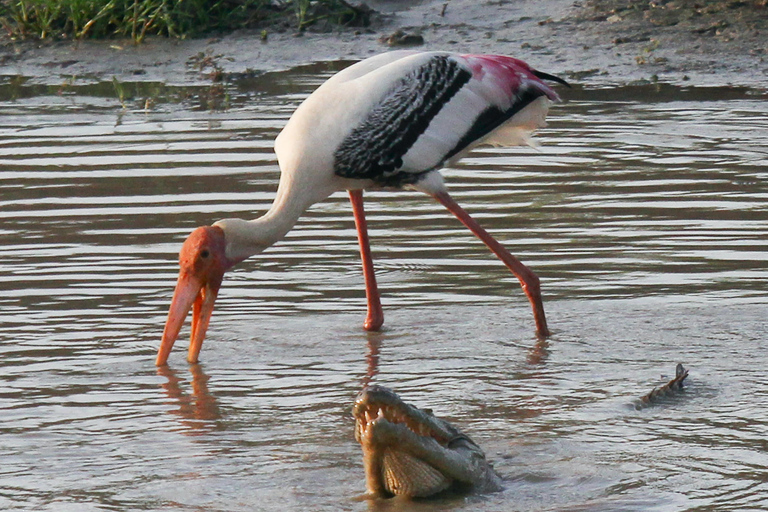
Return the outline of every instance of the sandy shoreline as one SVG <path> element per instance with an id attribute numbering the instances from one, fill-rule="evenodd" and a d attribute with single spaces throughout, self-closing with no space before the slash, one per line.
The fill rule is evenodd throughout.
<path id="1" fill-rule="evenodd" d="M 316 61 L 361 59 L 390 49 L 379 40 L 398 29 L 421 34 L 426 42 L 417 49 L 440 49 L 472 53 L 503 53 L 522 58 L 537 68 L 585 85 L 613 85 L 647 80 L 694 85 L 746 85 L 764 89 L 768 78 L 768 30 L 763 33 L 765 10 L 758 8 L 757 18 L 744 28 L 735 21 L 723 21 L 722 15 L 735 16 L 733 9 L 689 17 L 682 23 L 653 19 L 654 10 L 635 20 L 630 13 L 603 4 L 617 0 L 597 0 L 585 5 L 568 0 L 478 2 L 474 0 L 427 0 L 420 2 L 383 0 L 366 2 L 382 14 L 371 29 L 345 29 L 330 33 L 270 33 L 266 42 L 262 41 L 260 31 L 242 31 L 216 38 L 181 40 L 153 38 L 138 46 L 127 40 L 91 41 L 6 42 L 0 49 L 0 75 L 25 76 L 42 83 L 59 83 L 72 77 L 85 80 L 147 81 L 180 84 L 210 83 L 210 77 L 189 64 L 200 53 L 214 58 L 224 74 L 255 73 L 285 69 Z"/>

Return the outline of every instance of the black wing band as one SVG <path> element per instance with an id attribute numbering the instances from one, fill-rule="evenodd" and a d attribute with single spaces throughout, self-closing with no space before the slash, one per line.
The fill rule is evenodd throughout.
<path id="1" fill-rule="evenodd" d="M 421 174 L 432 169 L 417 169 L 401 170 L 403 157 L 425 131 L 432 120 L 450 100 L 472 77 L 471 73 L 446 56 L 435 56 L 423 65 L 413 70 L 399 80 L 362 122 L 345 138 L 335 152 L 334 172 L 344 178 L 369 179 L 386 186 L 396 186 L 417 181 Z"/>

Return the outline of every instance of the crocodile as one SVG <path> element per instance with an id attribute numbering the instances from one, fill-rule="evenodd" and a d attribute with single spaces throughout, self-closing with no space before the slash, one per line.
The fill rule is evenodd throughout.
<path id="1" fill-rule="evenodd" d="M 636 409 L 640 409 L 657 402 L 665 397 L 675 394 L 684 388 L 684 381 L 688 375 L 688 371 L 680 362 L 676 367 L 675 377 L 663 386 L 657 387 L 650 392 L 640 398 L 635 405 Z"/>
<path id="2" fill-rule="evenodd" d="M 502 489 L 502 480 L 487 460 L 483 451 L 472 439 L 450 423 L 437 417 L 428 409 L 421 409 L 403 402 L 394 391 L 379 385 L 369 385 L 360 392 L 355 401 L 352 413 L 355 419 L 355 438 L 362 448 L 368 495 L 379 497 L 403 496 L 409 498 L 425 498 L 450 490 L 461 492 L 494 492 Z"/>
<path id="3" fill-rule="evenodd" d="M 362 448 L 368 495 L 380 497 L 404 496 L 410 498 L 422 498 L 434 496 L 450 489 L 460 492 L 494 492 L 502 489 L 502 480 L 487 460 L 483 451 L 470 437 L 448 422 L 435 416 L 430 409 L 421 409 L 403 402 L 395 392 L 381 385 L 368 385 L 357 396 L 352 411 L 355 422 L 355 438 Z M 674 378 L 664 385 L 657 387 L 636 401 L 635 407 L 641 409 L 683 389 L 688 370 L 678 363 Z"/>

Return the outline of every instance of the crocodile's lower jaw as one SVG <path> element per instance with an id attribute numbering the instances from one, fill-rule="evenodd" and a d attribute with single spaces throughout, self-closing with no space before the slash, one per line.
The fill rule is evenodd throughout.
<path id="1" fill-rule="evenodd" d="M 452 481 L 432 466 L 406 453 L 391 449 L 384 450 L 382 465 L 382 479 L 385 489 L 391 494 L 399 496 L 417 497 L 429 497 L 451 487 Z"/>

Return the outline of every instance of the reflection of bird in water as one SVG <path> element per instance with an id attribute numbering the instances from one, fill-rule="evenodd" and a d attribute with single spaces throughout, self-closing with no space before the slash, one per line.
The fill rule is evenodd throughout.
<path id="1" fill-rule="evenodd" d="M 178 404 L 178 409 L 169 412 L 182 418 L 181 423 L 187 428 L 185 432 L 192 434 L 213 430 L 214 426 L 209 421 L 221 419 L 221 415 L 216 398 L 209 393 L 207 382 L 210 378 L 202 369 L 200 364 L 189 365 L 192 376 L 192 395 L 185 393 L 182 388 L 184 379 L 179 377 L 176 372 L 172 370 L 167 366 L 163 366 L 157 369 L 158 374 L 168 379 L 168 383 L 162 384 L 168 397 Z"/>
<path id="2" fill-rule="evenodd" d="M 547 339 L 542 337 L 538 339 L 532 348 L 528 351 L 527 362 L 532 365 L 540 365 L 544 364 L 549 356 L 549 344 Z"/>
<path id="3" fill-rule="evenodd" d="M 362 387 L 364 388 L 371 384 L 378 373 L 379 369 L 381 341 L 382 341 L 380 337 L 376 335 L 369 335 L 367 344 L 368 348 L 368 352 L 366 356 L 366 374 L 362 380 Z"/>
<path id="4" fill-rule="evenodd" d="M 274 143 L 282 175 L 276 197 L 269 211 L 256 220 L 228 219 L 194 230 L 180 251 L 180 273 L 157 358 L 157 365 L 165 364 L 188 310 L 194 310 L 188 360 L 196 363 L 224 273 L 238 263 L 281 240 L 308 207 L 337 191 L 348 190 L 356 223 L 365 280 L 368 309 L 364 329 L 378 331 L 384 320 L 374 273 L 363 206 L 363 189 L 384 187 L 411 188 L 429 194 L 449 210 L 496 254 L 519 280 L 531 304 L 538 335 L 549 335 L 537 276 L 512 255 L 459 206 L 448 193 L 438 169 L 457 161 L 479 143 L 514 145 L 529 143 L 529 134 L 543 124 L 550 103 L 559 97 L 543 80 L 565 83 L 562 79 L 535 70 L 522 61 L 505 56 L 399 51 L 368 58 L 332 76 L 299 106 Z"/>

